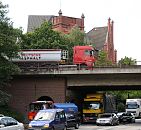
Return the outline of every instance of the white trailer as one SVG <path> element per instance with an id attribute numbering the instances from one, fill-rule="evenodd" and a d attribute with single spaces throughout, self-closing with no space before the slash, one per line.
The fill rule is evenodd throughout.
<path id="1" fill-rule="evenodd" d="M 141 99 L 126 99 L 126 112 L 132 113 L 136 116 L 134 117 L 141 117 Z"/>

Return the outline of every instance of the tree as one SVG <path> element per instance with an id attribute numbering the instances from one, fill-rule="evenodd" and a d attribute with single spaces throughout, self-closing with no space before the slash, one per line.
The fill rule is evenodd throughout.
<path id="1" fill-rule="evenodd" d="M 112 62 L 111 61 L 107 59 L 107 53 L 104 51 L 99 51 L 98 57 L 96 62 L 95 65 L 96 66 L 112 66 Z"/>
<path id="2" fill-rule="evenodd" d="M 68 42 L 68 49 L 69 53 L 70 61 L 72 61 L 73 53 L 73 47 L 76 46 L 80 45 L 81 46 L 86 45 L 85 41 L 84 43 L 84 38 L 85 34 L 83 30 L 82 32 L 78 26 L 74 26 L 71 30 L 69 34 L 66 35 L 66 37 L 69 41 Z"/>
<path id="3" fill-rule="evenodd" d="M 6 86 L 9 81 L 12 77 L 11 75 L 16 74 L 14 73 L 18 72 L 18 67 L 13 64 L 10 60 L 14 57 L 17 56 L 18 51 L 19 47 L 18 43 L 20 38 L 22 31 L 19 29 L 14 29 L 12 25 L 12 23 L 8 17 L 6 17 L 7 12 L 8 13 L 7 9 L 8 5 L 3 5 L 1 1 L 0 3 L 0 101 L 1 101 L 0 103 L 4 102 L 8 100 L 7 96 L 9 96 L 1 89 Z"/>
<path id="4" fill-rule="evenodd" d="M 67 42 L 64 36 L 60 33 L 56 31 L 52 30 L 52 24 L 49 22 L 44 22 L 41 26 L 41 27 L 35 29 L 34 32 L 30 32 L 25 34 L 22 38 L 21 47 L 23 49 L 67 49 L 67 45 L 66 42 Z"/>
<path id="5" fill-rule="evenodd" d="M 136 59 L 132 59 L 130 56 L 130 58 L 126 56 L 124 58 L 120 58 L 122 59 L 118 61 L 118 64 L 121 65 L 127 65 L 125 66 L 130 65 L 136 65 L 137 62 Z"/>
<path id="6" fill-rule="evenodd" d="M 125 107 L 126 99 L 129 98 L 141 98 L 141 91 L 137 90 L 124 90 L 120 91 L 109 91 L 107 92 L 115 96 L 117 106 L 117 110 L 120 111 L 125 111 Z"/>
<path id="7" fill-rule="evenodd" d="M 69 34 L 68 33 L 68 37 L 73 45 L 73 46 L 76 45 L 85 45 L 84 40 L 84 38 L 85 34 L 83 30 L 82 32 L 78 26 L 74 26 L 71 30 Z"/>

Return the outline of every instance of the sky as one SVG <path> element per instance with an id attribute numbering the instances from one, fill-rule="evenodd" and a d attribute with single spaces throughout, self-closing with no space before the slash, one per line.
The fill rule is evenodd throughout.
<path id="1" fill-rule="evenodd" d="M 25 34 L 27 30 L 28 16 L 29 15 L 54 15 L 58 16 L 58 13 L 61 8 L 64 17 L 65 16 L 73 17 L 77 18 L 81 18 L 82 13 L 84 14 L 85 18 L 85 32 L 89 31 L 95 27 L 100 27 L 107 26 L 108 18 L 110 17 L 114 22 L 114 46 L 117 51 L 117 60 L 121 60 L 119 59 L 126 57 L 124 56 L 130 57 L 137 60 L 139 65 L 141 62 L 141 10 L 141 0 L 0 0 L 4 4 L 9 4 L 9 9 L 8 7 L 9 12 L 7 16 L 10 18 L 13 23 L 13 26 L 16 28 L 22 27 Z"/>

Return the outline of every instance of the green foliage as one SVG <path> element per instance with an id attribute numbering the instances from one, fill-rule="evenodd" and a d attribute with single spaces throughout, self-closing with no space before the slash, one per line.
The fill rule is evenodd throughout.
<path id="1" fill-rule="evenodd" d="M 19 50 L 19 46 L 18 44 L 20 40 L 18 40 L 22 34 L 22 31 L 19 29 L 14 29 L 12 25 L 12 23 L 9 18 L 6 17 L 7 12 L 8 12 L 6 8 L 8 7 L 7 5 L 3 5 L 1 1 L 0 4 L 0 89 L 1 91 L 2 87 L 6 86 L 12 77 L 11 75 L 15 74 L 19 70 L 17 66 L 16 66 L 10 62 L 11 58 L 17 56 L 18 50 Z M 6 97 L 6 94 L 4 92 L 0 91 L 0 95 L 4 95 L 2 97 L 5 95 Z M 0 104 L 2 102 L 2 98 L 1 100 Z M 5 102 L 5 99 L 4 100 Z"/>
<path id="2" fill-rule="evenodd" d="M 65 35 L 66 38 L 68 42 L 68 48 L 69 54 L 70 62 L 72 62 L 73 54 L 73 47 L 76 46 L 80 45 L 81 46 L 86 45 L 85 41 L 84 43 L 84 38 L 85 34 L 84 31 L 81 31 L 78 26 L 74 26 L 71 30 L 69 34 Z"/>
<path id="3" fill-rule="evenodd" d="M 117 106 L 117 111 L 120 112 L 124 112 L 125 110 L 125 104 L 121 102 L 119 102 Z"/>
<path id="4" fill-rule="evenodd" d="M 6 116 L 10 116 L 21 122 L 25 121 L 24 120 L 24 116 L 20 113 L 13 109 L 7 105 L 0 105 L 0 113 Z"/>
<path id="5" fill-rule="evenodd" d="M 132 59 L 130 56 L 130 58 L 126 56 L 124 58 L 120 58 L 122 59 L 118 61 L 118 64 L 121 65 L 127 65 L 125 66 L 130 65 L 136 65 L 137 62 L 136 59 Z"/>
<path id="6" fill-rule="evenodd" d="M 107 59 L 107 53 L 104 51 L 99 51 L 99 53 L 97 61 L 95 62 L 95 66 L 112 66 L 112 62 Z"/>
<path id="7" fill-rule="evenodd" d="M 80 30 L 78 26 L 74 26 L 71 30 L 69 34 L 68 35 L 69 40 L 70 38 L 71 43 L 73 46 L 78 45 L 85 45 L 84 40 L 85 33 L 84 32 Z"/>
<path id="8" fill-rule="evenodd" d="M 125 111 L 125 107 L 126 99 L 131 98 L 141 98 L 141 91 L 139 90 L 122 90 L 118 91 L 109 91 L 107 92 L 115 96 L 116 98 L 117 110 L 120 111 Z"/>
<path id="9" fill-rule="evenodd" d="M 45 22 L 41 25 L 42 26 L 38 28 L 33 32 L 27 33 L 22 37 L 21 48 L 28 49 L 67 49 L 67 45 L 66 42 L 67 42 L 64 36 L 59 33 L 59 32 L 52 30 L 52 24 L 49 22 Z"/>

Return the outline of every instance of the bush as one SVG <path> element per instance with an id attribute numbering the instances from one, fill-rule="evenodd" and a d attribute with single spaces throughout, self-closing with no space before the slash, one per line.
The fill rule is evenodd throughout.
<path id="1" fill-rule="evenodd" d="M 118 103 L 117 108 L 118 112 L 124 112 L 125 110 L 125 105 L 122 103 Z"/>
<path id="2" fill-rule="evenodd" d="M 24 116 L 22 114 L 11 108 L 7 105 L 1 105 L 0 108 L 0 114 L 2 114 L 6 116 L 9 116 L 14 118 L 20 122 L 23 122 L 24 120 Z"/>

